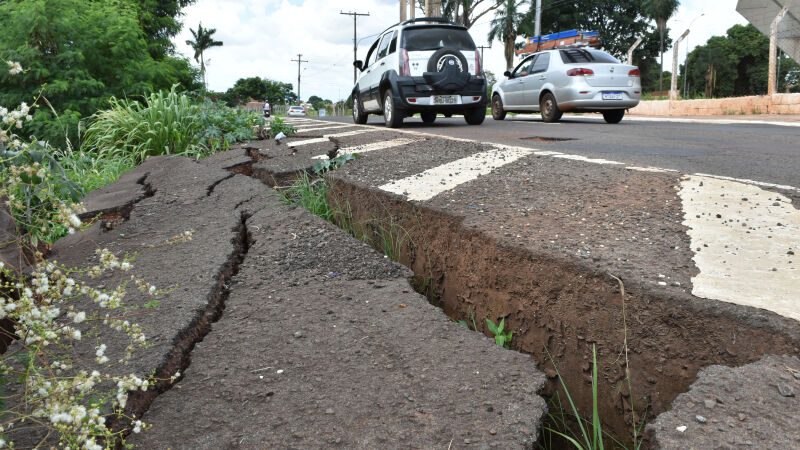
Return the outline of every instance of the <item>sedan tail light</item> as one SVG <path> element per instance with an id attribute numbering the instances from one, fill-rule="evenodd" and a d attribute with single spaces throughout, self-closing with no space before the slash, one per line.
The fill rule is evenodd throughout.
<path id="1" fill-rule="evenodd" d="M 570 76 L 587 76 L 594 75 L 594 74 L 593 70 L 586 68 L 576 68 L 568 71 L 567 70 L 567 75 Z"/>
<path id="2" fill-rule="evenodd" d="M 402 49 L 402 61 L 400 69 L 400 75 L 402 76 L 406 76 L 410 75 L 410 67 L 409 62 L 408 53 L 406 49 Z"/>
<path id="3" fill-rule="evenodd" d="M 629 77 L 640 77 L 640 70 L 637 68 L 629 71 Z"/>

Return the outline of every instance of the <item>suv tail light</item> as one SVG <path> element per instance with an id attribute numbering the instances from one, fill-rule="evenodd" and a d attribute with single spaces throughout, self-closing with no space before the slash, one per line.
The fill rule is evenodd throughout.
<path id="1" fill-rule="evenodd" d="M 628 77 L 640 77 L 640 71 L 637 67 L 636 69 L 631 70 L 628 75 L 630 76 Z"/>
<path id="2" fill-rule="evenodd" d="M 482 72 L 482 70 L 480 56 L 477 50 L 475 52 L 475 75 L 477 76 L 481 76 Z"/>
<path id="3" fill-rule="evenodd" d="M 585 68 L 576 68 L 568 71 L 567 70 L 567 75 L 570 76 L 585 76 L 594 75 L 594 73 L 591 69 Z"/>
<path id="4" fill-rule="evenodd" d="M 410 67 L 409 62 L 408 53 L 406 49 L 402 49 L 401 52 L 402 57 L 402 61 L 400 69 L 400 75 L 402 76 L 406 76 L 410 75 Z"/>

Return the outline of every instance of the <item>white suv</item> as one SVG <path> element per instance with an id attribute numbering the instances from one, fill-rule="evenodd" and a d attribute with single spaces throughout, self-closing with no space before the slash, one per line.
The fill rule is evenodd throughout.
<path id="1" fill-rule="evenodd" d="M 479 125 L 485 120 L 487 99 L 487 83 L 481 68 L 480 55 L 466 28 L 444 19 L 427 17 L 408 20 L 393 26 L 384 31 L 367 52 L 366 64 L 359 59 L 353 63 L 361 72 L 352 92 L 354 123 L 365 124 L 369 114 L 383 114 L 387 127 L 396 128 L 402 126 L 403 118 L 419 112 L 424 123 L 434 123 L 438 112 L 446 115 L 463 114 L 467 123 L 471 125 Z"/>

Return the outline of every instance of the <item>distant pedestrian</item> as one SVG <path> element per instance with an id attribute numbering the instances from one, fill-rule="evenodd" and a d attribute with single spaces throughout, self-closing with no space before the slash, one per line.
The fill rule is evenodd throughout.
<path id="1" fill-rule="evenodd" d="M 264 105 L 263 106 L 264 117 L 269 117 L 270 115 L 270 105 L 268 101 L 265 101 Z"/>

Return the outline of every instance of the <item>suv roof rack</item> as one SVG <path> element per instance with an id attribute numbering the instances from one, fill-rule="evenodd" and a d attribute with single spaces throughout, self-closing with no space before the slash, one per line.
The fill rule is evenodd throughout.
<path id="1" fill-rule="evenodd" d="M 448 24 L 463 27 L 463 25 L 453 22 L 443 17 L 417 17 L 419 18 L 409 19 L 404 21 L 399 24 L 404 25 L 411 24 L 419 22 L 435 22 Z"/>

